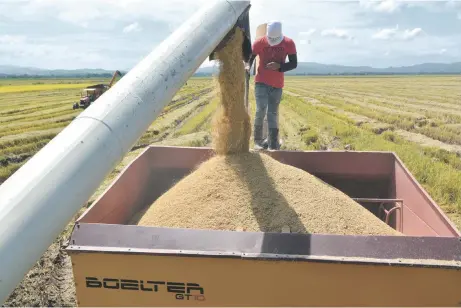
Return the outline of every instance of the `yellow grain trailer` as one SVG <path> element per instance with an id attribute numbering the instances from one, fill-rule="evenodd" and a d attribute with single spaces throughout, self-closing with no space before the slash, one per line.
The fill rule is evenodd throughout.
<path id="1" fill-rule="evenodd" d="M 245 232 L 146 227 L 129 224 L 175 183 L 212 155 L 212 149 L 151 146 L 136 158 L 86 212 L 77 220 L 67 249 L 72 261 L 79 306 L 421 306 L 461 306 L 461 244 L 459 232 L 414 178 L 395 154 L 383 152 L 299 152 L 279 151 L 268 154 L 279 161 L 306 170 L 346 193 L 405 236 L 347 236 L 339 235 Z"/>

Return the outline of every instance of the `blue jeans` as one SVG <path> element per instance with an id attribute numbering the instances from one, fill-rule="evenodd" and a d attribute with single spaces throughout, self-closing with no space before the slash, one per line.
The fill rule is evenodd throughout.
<path id="1" fill-rule="evenodd" d="M 254 126 L 262 126 L 267 111 L 268 128 L 271 129 L 273 128 L 278 129 L 278 111 L 281 98 L 282 94 L 282 89 L 273 87 L 263 83 L 256 83 L 255 86 L 256 110 L 255 121 Z"/>

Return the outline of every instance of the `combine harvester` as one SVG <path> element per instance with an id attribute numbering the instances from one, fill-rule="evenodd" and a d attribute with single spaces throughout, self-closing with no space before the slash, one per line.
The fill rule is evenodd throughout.
<path id="1" fill-rule="evenodd" d="M 104 93 L 111 88 L 114 83 L 117 76 L 121 76 L 121 74 L 119 70 L 115 71 L 109 84 L 98 84 L 90 86 L 82 90 L 81 95 L 80 101 L 78 103 L 74 103 L 73 106 L 73 110 L 81 108 L 85 109 L 89 106 L 95 101 Z"/>
<path id="2" fill-rule="evenodd" d="M 312 173 L 354 198 L 405 236 L 347 236 L 312 234 L 268 233 L 141 227 L 127 224 L 133 214 L 145 207 L 212 154 L 211 149 L 151 146 L 132 162 L 76 223 L 67 250 L 72 260 L 78 303 L 82 306 L 411 306 L 461 306 L 461 244 L 459 232 L 393 153 L 377 152 L 296 152 L 278 151 L 271 153 L 274 158 Z M 226 37 L 236 24 L 249 28 L 248 17 L 250 1 L 219 1 L 198 12 L 85 111 L 12 176 L 0 186 L 0 301 L 4 301 L 78 211 L 96 190 L 107 175 L 126 154 L 186 81 Z"/>

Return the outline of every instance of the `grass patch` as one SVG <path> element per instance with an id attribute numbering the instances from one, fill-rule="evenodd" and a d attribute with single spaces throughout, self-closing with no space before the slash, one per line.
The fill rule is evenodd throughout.
<path id="1" fill-rule="evenodd" d="M 333 134 L 339 137 L 343 143 L 351 145 L 351 149 L 360 150 L 374 150 L 395 152 L 402 160 L 416 178 L 439 204 L 451 210 L 461 213 L 461 172 L 444 162 L 435 160 L 431 157 L 426 156 L 422 148 L 412 143 L 401 140 L 398 144 L 388 140 L 382 135 L 376 135 L 369 131 L 354 126 L 344 121 L 317 109 L 303 100 L 295 97 L 287 97 L 284 102 L 285 106 L 291 108 L 306 119 L 313 126 L 321 127 L 324 123 L 328 123 L 333 129 Z"/>
<path id="2" fill-rule="evenodd" d="M 39 84 L 17 85 L 8 85 L 0 87 L 0 93 L 16 93 L 36 91 L 48 91 L 52 90 L 73 89 L 82 89 L 88 86 L 90 86 L 93 84 L 87 83 L 85 84 Z"/>
<path id="3" fill-rule="evenodd" d="M 196 100 L 211 92 L 213 88 L 206 88 L 208 89 L 203 89 L 198 91 L 187 94 L 182 95 L 178 98 L 174 100 L 170 103 L 163 109 L 162 114 L 166 114 L 185 105 L 192 103 Z"/>
<path id="4" fill-rule="evenodd" d="M 179 126 L 188 119 L 194 111 L 203 106 L 208 104 L 211 94 L 206 94 L 193 102 L 186 104 L 167 113 L 162 115 L 154 121 L 147 131 L 143 135 L 140 139 L 136 144 L 135 147 L 140 145 L 147 144 L 160 141 L 168 137 L 173 134 L 172 132 Z"/>
<path id="5" fill-rule="evenodd" d="M 176 131 L 175 136 L 185 135 L 193 133 L 199 131 L 200 129 L 212 115 L 217 108 L 219 103 L 219 99 L 215 97 L 211 101 L 211 102 L 204 106 L 201 111 L 196 114 L 189 119 L 184 124 L 180 129 Z"/>
<path id="6" fill-rule="evenodd" d="M 448 164 L 459 170 L 461 170 L 461 160 L 459 154 L 453 153 L 440 148 L 434 147 L 424 147 L 422 150 L 425 155 L 428 156 L 432 157 L 435 161 L 444 162 L 442 163 Z"/>
<path id="7" fill-rule="evenodd" d="M 402 140 L 398 138 L 394 132 L 388 131 L 384 131 L 386 132 L 382 133 L 382 137 L 386 140 L 391 142 L 396 143 L 399 141 L 401 141 Z"/>
<path id="8" fill-rule="evenodd" d="M 313 144 L 318 142 L 317 141 L 319 140 L 319 136 L 318 132 L 312 130 L 308 130 L 303 132 L 301 138 L 304 143 L 308 146 Z"/>
<path id="9" fill-rule="evenodd" d="M 15 135 L 31 131 L 35 131 L 44 130 L 55 128 L 63 128 L 69 124 L 74 119 L 74 115 L 63 119 L 55 120 L 57 119 L 51 119 L 47 120 L 39 121 L 39 123 L 33 124 L 29 124 L 26 122 L 22 125 L 11 127 L 7 127 L 4 129 L 0 129 L 0 137 L 8 136 L 11 135 Z"/>
<path id="10" fill-rule="evenodd" d="M 7 166 L 3 167 L 0 168 L 0 181 L 4 181 L 20 168 L 25 162 L 21 162 L 23 163 L 16 163 L 8 164 Z"/>
<path id="11" fill-rule="evenodd" d="M 11 117 L 5 117 L 3 122 L 6 123 L 17 122 L 15 123 L 27 121 L 28 122 L 38 120 L 47 119 L 51 119 L 60 116 L 70 114 L 78 115 L 80 111 L 76 111 L 71 108 L 61 107 L 62 108 L 58 108 L 55 110 L 49 110 L 31 114 L 30 116 L 25 115 L 25 114 L 17 116 Z"/>
<path id="12" fill-rule="evenodd" d="M 44 139 L 48 139 L 49 140 L 53 138 L 57 135 L 55 134 L 45 134 L 47 135 L 33 136 L 24 138 L 16 139 L 5 141 L 0 141 L 0 151 L 4 150 L 8 150 L 14 147 L 22 146 L 26 144 L 39 142 Z"/>
<path id="13" fill-rule="evenodd" d="M 210 142 L 210 138 L 209 140 L 208 136 L 203 137 L 205 138 L 197 139 L 186 142 L 184 146 L 197 147 L 202 147 L 207 146 Z"/>
<path id="14" fill-rule="evenodd" d="M 36 142 L 21 144 L 14 146 L 8 147 L 4 149 L 0 150 L 0 156 L 15 155 L 16 155 L 24 153 L 34 153 L 38 151 L 49 142 L 52 138 L 43 138 Z"/>
<path id="15" fill-rule="evenodd" d="M 440 141 L 452 144 L 461 144 L 461 135 L 458 133 L 444 127 L 439 127 L 440 124 L 436 121 L 418 121 L 411 117 L 393 114 L 389 114 L 371 109 L 364 108 L 358 105 L 348 104 L 342 100 L 329 97 L 328 95 L 313 95 L 309 94 L 309 97 L 315 98 L 322 102 L 356 114 L 361 115 L 389 124 L 391 124 L 401 129 L 426 135 L 427 136 Z M 309 92 L 301 89 L 290 89 L 294 92 Z"/>

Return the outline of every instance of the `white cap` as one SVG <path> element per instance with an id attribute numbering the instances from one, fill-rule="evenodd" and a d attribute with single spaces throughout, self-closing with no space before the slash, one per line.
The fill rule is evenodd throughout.
<path id="1" fill-rule="evenodd" d="M 269 45 L 273 46 L 277 45 L 281 43 L 284 37 L 282 33 L 282 26 L 281 22 L 277 21 L 272 21 L 267 24 L 267 30 L 266 35 Z"/>

